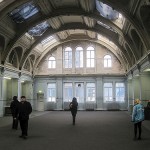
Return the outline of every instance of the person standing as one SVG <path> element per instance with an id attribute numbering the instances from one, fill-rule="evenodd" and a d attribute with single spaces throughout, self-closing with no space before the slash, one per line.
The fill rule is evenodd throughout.
<path id="1" fill-rule="evenodd" d="M 71 112 L 73 120 L 73 125 L 75 125 L 75 120 L 77 112 L 78 103 L 76 98 L 74 97 L 72 100 L 72 101 L 69 105 Z"/>
<path id="2" fill-rule="evenodd" d="M 28 124 L 29 116 L 32 111 L 32 107 L 29 101 L 28 103 L 26 100 L 26 97 L 25 96 L 21 96 L 21 100 L 19 104 L 18 104 L 16 116 L 18 116 L 18 118 L 19 120 L 22 133 L 19 137 L 26 139 L 28 135 Z"/>
<path id="3" fill-rule="evenodd" d="M 134 140 L 136 140 L 137 138 L 137 129 L 139 134 L 138 133 L 138 140 L 141 140 L 141 135 L 142 129 L 141 125 L 142 127 L 142 122 L 144 119 L 144 110 L 143 106 L 140 101 L 139 99 L 135 99 L 134 101 L 134 105 L 132 115 L 132 121 L 134 124 Z"/>
<path id="4" fill-rule="evenodd" d="M 16 129 L 17 131 L 18 127 L 18 119 L 19 118 L 15 117 L 17 106 L 19 102 L 17 96 L 15 96 L 14 95 L 13 100 L 10 105 L 11 113 L 13 118 L 12 129 Z"/>

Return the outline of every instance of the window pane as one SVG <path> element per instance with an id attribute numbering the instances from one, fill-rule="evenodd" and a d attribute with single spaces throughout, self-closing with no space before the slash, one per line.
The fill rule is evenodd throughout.
<path id="1" fill-rule="evenodd" d="M 104 99 L 105 103 L 107 101 L 113 101 L 112 88 L 112 83 L 104 83 Z"/>
<path id="2" fill-rule="evenodd" d="M 48 85 L 48 101 L 55 102 L 56 100 L 56 84 L 55 83 L 51 83 L 49 84 Z"/>
<path id="3" fill-rule="evenodd" d="M 56 68 L 56 62 L 54 57 L 50 57 L 48 63 L 48 68 Z"/>
<path id="4" fill-rule="evenodd" d="M 125 94 L 125 92 L 124 83 L 116 83 L 116 101 L 123 102 L 124 102 Z"/>
<path id="5" fill-rule="evenodd" d="M 111 67 L 111 60 L 108 60 L 108 67 Z"/>
<path id="6" fill-rule="evenodd" d="M 91 58 L 95 58 L 95 54 L 94 51 L 91 51 Z"/>
<path id="7" fill-rule="evenodd" d="M 90 59 L 87 59 L 87 67 L 90 67 Z"/>
<path id="8" fill-rule="evenodd" d="M 85 100 L 90 101 L 95 101 L 95 83 L 87 83 L 86 92 L 87 90 L 87 99 Z"/>
<path id="9" fill-rule="evenodd" d="M 89 67 L 94 67 L 94 59 L 91 59 L 91 66 Z"/>
<path id="10" fill-rule="evenodd" d="M 90 56 L 90 51 L 87 51 L 87 58 L 90 58 L 91 54 Z"/>
<path id="11" fill-rule="evenodd" d="M 64 83 L 64 102 L 70 102 L 71 101 L 73 96 L 73 92 L 72 83 Z"/>
<path id="12" fill-rule="evenodd" d="M 72 68 L 72 49 L 69 47 L 67 47 L 64 51 L 64 67 L 67 68 Z"/>
<path id="13" fill-rule="evenodd" d="M 83 83 L 76 83 L 75 88 L 75 97 L 77 98 L 78 102 L 79 103 L 83 103 L 84 101 L 84 88 Z"/>

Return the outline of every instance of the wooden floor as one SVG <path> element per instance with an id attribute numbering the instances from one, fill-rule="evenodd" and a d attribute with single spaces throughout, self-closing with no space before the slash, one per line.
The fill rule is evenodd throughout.
<path id="1" fill-rule="evenodd" d="M 75 126 L 72 125 L 72 120 L 71 115 L 69 111 L 51 111 L 53 112 L 48 112 L 44 114 L 32 117 L 29 121 L 29 135 L 27 140 L 22 139 L 18 137 L 21 133 L 20 129 L 16 130 L 11 130 L 11 124 L 0 126 L 0 150 L 132 150 L 150 150 L 150 130 L 143 126 L 142 137 L 142 141 L 133 141 L 133 123 L 131 122 L 131 118 L 129 114 L 125 111 L 78 111 L 76 122 Z"/>

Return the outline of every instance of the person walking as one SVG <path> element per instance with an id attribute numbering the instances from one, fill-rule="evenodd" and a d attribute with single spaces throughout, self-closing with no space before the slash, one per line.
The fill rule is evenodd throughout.
<path id="1" fill-rule="evenodd" d="M 15 117 L 16 111 L 17 106 L 19 103 L 17 96 L 13 96 L 13 100 L 10 105 L 11 113 L 13 118 L 12 129 L 16 129 L 17 131 L 18 127 L 18 119 L 19 118 Z"/>
<path id="2" fill-rule="evenodd" d="M 28 103 L 26 100 L 26 97 L 25 96 L 21 96 L 21 100 L 19 104 L 18 105 L 16 113 L 16 117 L 17 117 L 17 115 L 19 120 L 22 133 L 19 137 L 26 139 L 28 135 L 28 124 L 29 116 L 32 111 L 32 107 L 29 101 Z"/>
<path id="3" fill-rule="evenodd" d="M 140 126 L 142 126 L 142 122 L 144 119 L 144 110 L 143 106 L 140 101 L 139 99 L 135 99 L 134 101 L 134 105 L 132 115 L 132 121 L 134 124 L 134 140 L 136 140 L 137 138 L 137 131 L 139 134 L 138 135 L 138 140 L 141 140 L 142 127 Z"/>
<path id="4" fill-rule="evenodd" d="M 71 112 L 73 120 L 73 125 L 75 125 L 75 120 L 77 112 L 78 103 L 76 98 L 74 97 L 72 100 L 72 101 L 69 105 Z"/>

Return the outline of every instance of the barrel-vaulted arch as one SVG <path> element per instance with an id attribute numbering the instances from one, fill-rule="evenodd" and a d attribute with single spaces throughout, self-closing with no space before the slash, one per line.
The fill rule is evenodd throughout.
<path id="1" fill-rule="evenodd" d="M 13 51 L 12 50 L 10 54 L 7 58 L 9 64 L 10 63 L 13 67 L 18 68 L 19 68 L 19 60 L 17 59 L 19 59 L 16 51 L 15 50 L 14 48 Z"/>
<path id="2" fill-rule="evenodd" d="M 103 27 L 95 26 L 94 28 L 90 28 L 82 24 L 76 23 L 78 24 L 72 23 L 68 24 L 66 24 L 57 30 L 51 29 L 47 30 L 47 32 L 46 32 L 41 36 L 43 37 L 39 37 L 39 39 L 35 41 L 31 47 L 27 50 L 26 51 L 24 55 L 24 59 L 23 57 L 21 64 L 20 65 L 20 69 L 21 69 L 23 64 L 27 58 L 34 47 L 36 47 L 36 45 L 40 43 L 43 39 L 45 39 L 51 35 L 55 34 L 59 32 L 71 29 L 76 29 L 87 30 L 92 31 L 105 36 L 105 37 L 109 39 L 114 43 L 120 48 L 120 50 L 124 48 L 120 46 L 120 45 L 116 39 L 118 39 L 118 35 L 116 34 L 113 33 L 115 32 L 108 32 L 106 31 L 108 30 Z"/>
<path id="3" fill-rule="evenodd" d="M 35 26 L 40 23 L 49 19 L 57 18 L 57 17 L 70 15 L 75 16 L 83 16 L 91 18 L 97 20 L 95 21 L 100 21 L 104 23 L 104 24 L 108 24 L 111 27 L 122 37 L 123 37 L 123 34 L 120 28 L 109 20 L 105 18 L 104 18 L 98 14 L 96 13 L 90 13 L 90 14 L 85 12 L 85 11 L 82 10 L 77 8 L 69 8 L 65 9 L 60 9 L 54 10 L 54 11 L 49 14 L 51 15 L 44 16 L 44 15 L 37 18 L 37 16 L 35 20 L 33 17 L 31 21 L 26 24 L 27 23 L 23 24 L 17 24 L 18 28 L 17 32 L 15 36 L 10 42 L 10 43 L 5 50 L 5 53 L 3 55 L 3 60 L 5 60 L 6 56 L 7 54 L 8 56 L 9 50 L 10 52 L 12 48 L 15 44 L 28 30 L 34 26 Z M 106 31 L 109 32 L 109 31 L 110 30 Z"/>
<path id="4" fill-rule="evenodd" d="M 5 40 L 4 36 L 0 35 L 0 51 L 1 55 L 2 53 L 5 48 Z"/>
<path id="5" fill-rule="evenodd" d="M 32 67 L 31 60 L 28 58 L 24 64 L 23 68 L 28 71 L 31 72 L 32 71 Z"/>
<path id="6" fill-rule="evenodd" d="M 125 68 L 129 65 L 129 63 L 126 57 L 121 51 L 118 53 L 114 47 L 113 47 L 107 43 L 103 41 L 91 39 L 87 38 L 88 39 L 83 38 L 85 39 L 80 39 L 81 42 L 82 41 L 92 42 L 100 45 L 101 45 L 105 47 L 116 56 L 116 57 L 125 70 L 126 70 L 129 68 Z M 75 38 L 70 38 L 72 39 L 62 40 L 64 41 L 59 41 L 54 44 L 49 46 L 41 55 L 37 60 L 34 67 L 32 68 L 37 68 L 41 60 L 49 53 L 53 53 L 56 49 L 59 46 L 63 44 L 66 44 L 73 41 L 77 41 L 79 40 L 77 37 L 77 39 Z M 122 53 L 122 57 L 120 54 Z"/>
<path id="7" fill-rule="evenodd" d="M 131 23 L 132 26 L 134 26 L 142 38 L 144 37 L 143 35 L 143 31 L 141 27 L 138 24 L 134 18 L 133 19 L 131 13 L 130 16 L 127 10 L 125 6 L 124 8 L 124 3 L 126 4 L 130 1 L 126 2 L 125 2 L 122 0 L 118 2 L 116 0 L 115 2 L 111 0 L 107 1 L 109 0 L 101 0 L 101 1 L 110 6 L 111 6 L 123 14 L 127 20 Z M 28 1 L 29 0 L 24 0 L 22 1 L 17 3 L 16 1 L 9 6 L 8 6 L 2 11 L 1 15 L 4 16 L 13 9 L 22 3 L 22 4 Z M 3 55 L 4 57 L 2 58 L 4 62 L 5 59 L 3 58 L 7 58 L 4 56 L 10 51 L 8 50 L 12 50 L 11 47 L 13 47 L 13 46 L 23 34 L 17 34 L 17 36 L 15 36 L 19 38 L 16 38 L 15 37 L 14 41 L 11 42 L 7 48 L 5 52 L 7 52 Z M 110 27 L 110 24 L 115 25 L 112 22 L 106 19 L 106 24 L 108 24 Z M 91 12 L 89 13 L 85 13 L 87 12 L 83 11 L 84 13 L 80 15 L 88 14 L 90 18 L 91 14 L 92 16 Z M 33 20 L 36 22 L 35 20 L 39 20 L 39 17 L 35 16 L 38 18 L 31 18 L 33 19 L 29 21 L 33 22 L 32 21 Z M 146 48 L 149 42 L 145 42 L 148 40 L 146 39 L 144 39 L 144 45 L 146 45 Z M 52 13 L 54 12 L 54 14 L 52 15 L 56 16 L 57 12 L 58 11 L 56 10 L 55 9 Z M 45 15 L 41 16 L 41 18 L 42 20 L 44 16 L 47 17 L 49 17 L 49 15 L 47 16 L 48 15 Z M 130 44 L 129 42 L 129 44 L 131 48 L 131 50 L 133 50 L 133 54 L 134 52 L 134 50 Z M 25 27 L 27 25 L 27 29 L 28 29 L 30 25 L 26 24 L 25 23 Z M 65 9 L 66 13 L 68 10 L 69 9 Z M 17 33 L 22 33 L 22 30 L 19 32 Z M 61 11 L 59 12 L 58 13 L 62 14 L 60 13 L 63 11 Z M 102 16 L 101 19 L 102 17 L 104 21 L 105 20 Z M 77 11 L 75 12 L 79 12 L 81 11 Z M 68 14 L 69 15 L 70 15 L 69 11 Z M 71 10 L 73 10 L 72 7 Z M 93 15 L 95 15 L 94 12 Z M 23 26 L 23 24 L 20 25 Z M 35 0 L 34 2 L 36 2 Z M 100 15 L 98 16 L 100 17 Z M 40 21 L 36 21 L 38 22 Z"/>
<path id="8" fill-rule="evenodd" d="M 132 39 L 134 43 L 136 48 L 138 51 L 137 50 L 138 58 L 139 60 L 145 53 L 146 55 L 146 48 L 145 48 L 142 40 L 139 36 L 137 32 L 136 33 L 135 29 L 132 29 L 131 32 Z"/>
<path id="9" fill-rule="evenodd" d="M 128 38 L 126 36 L 124 37 L 122 32 L 121 29 L 109 20 L 104 18 L 98 14 L 96 13 L 87 13 L 84 11 L 80 9 L 74 8 L 69 8 L 71 9 L 67 8 L 69 9 L 62 9 L 54 10 L 51 14 L 47 16 L 45 15 L 46 16 L 41 16 L 38 18 L 34 19 L 34 18 L 27 24 L 21 24 L 17 26 L 20 26 L 20 31 L 18 31 L 16 35 L 12 41 L 10 43 L 6 49 L 4 54 L 3 55 L 2 60 L 3 58 L 3 62 L 4 61 L 8 53 L 10 53 L 11 49 L 15 44 L 22 35 L 25 34 L 26 31 L 30 28 L 41 22 L 50 18 L 56 17 L 64 15 L 76 15 L 85 16 L 95 19 L 95 20 L 104 22 L 104 23 L 109 25 L 111 27 L 121 36 L 123 36 L 124 40 L 128 43 Z M 134 53 L 134 49 L 132 50 L 133 52 L 131 53 Z M 107 32 L 110 32 L 108 29 Z"/>
<path id="10" fill-rule="evenodd" d="M 143 25 L 149 36 L 150 36 L 150 5 L 143 5 L 140 9 L 140 15 Z"/>
<path id="11" fill-rule="evenodd" d="M 121 13 L 137 32 L 141 39 L 143 39 L 143 43 L 146 49 L 148 50 L 150 46 L 150 42 L 149 41 L 145 36 L 145 32 L 142 26 L 143 25 L 139 23 L 138 19 L 136 19 L 136 17 L 131 14 L 130 15 L 130 10 L 127 10 L 128 6 L 129 6 L 130 0 L 125 1 L 123 0 L 118 0 L 120 1 L 114 0 L 116 1 L 112 0 L 99 0 L 102 2 L 110 6 L 116 10 L 117 11 Z M 139 3 L 142 3 L 142 1 L 139 1 Z M 149 16 L 147 15 L 150 13 L 146 14 L 146 16 Z M 149 10 L 147 11 L 149 12 Z"/>

